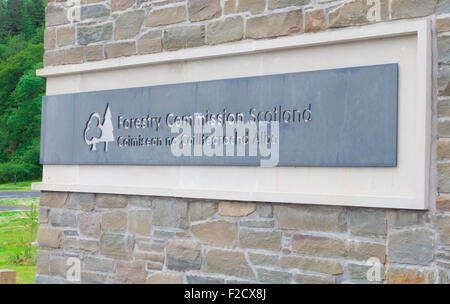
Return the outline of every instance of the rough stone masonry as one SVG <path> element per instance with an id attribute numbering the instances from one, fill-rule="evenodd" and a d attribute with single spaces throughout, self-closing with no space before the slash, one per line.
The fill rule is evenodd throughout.
<path id="1" fill-rule="evenodd" d="M 381 0 L 381 22 L 430 16 L 433 24 L 433 74 L 435 80 L 433 102 L 435 124 L 433 128 L 433 158 L 437 160 L 432 174 L 437 181 L 437 187 L 431 190 L 437 195 L 426 212 L 378 209 L 260 203 L 249 203 L 135 196 L 48 192 L 42 192 L 39 219 L 37 270 L 36 283 L 66 283 L 67 257 L 78 257 L 81 261 L 81 283 L 227 283 L 248 282 L 271 283 L 368 283 L 366 261 L 373 256 L 383 263 L 380 283 L 449 283 L 450 269 L 450 0 Z M 359 26 L 372 23 L 366 16 L 372 4 L 362 0 L 81 0 L 80 20 L 67 20 L 68 5 L 65 0 L 50 0 L 46 10 L 45 66 L 75 64 L 112 58 L 170 51 L 186 48 L 220 44 L 246 39 L 264 39 L 322 31 L 332 28 Z"/>

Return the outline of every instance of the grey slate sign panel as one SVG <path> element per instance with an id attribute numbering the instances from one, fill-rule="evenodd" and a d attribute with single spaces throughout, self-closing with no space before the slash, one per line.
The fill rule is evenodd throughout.
<path id="1" fill-rule="evenodd" d="M 43 98 L 41 157 L 41 164 L 156 165 L 214 165 L 259 166 L 268 153 L 250 154 L 250 141 L 245 142 L 245 155 L 237 153 L 237 147 L 233 146 L 234 156 L 225 152 L 232 143 L 236 143 L 240 133 L 229 133 L 223 128 L 223 136 L 212 136 L 213 129 L 200 129 L 200 147 L 206 144 L 206 139 L 223 139 L 223 157 L 219 152 L 212 156 L 206 153 L 187 153 L 180 155 L 172 152 L 173 146 L 181 143 L 175 138 L 187 130 L 171 128 L 178 122 L 185 121 L 193 128 L 191 140 L 196 140 L 195 123 L 203 127 L 214 121 L 218 126 L 232 126 L 238 122 L 247 123 L 255 121 L 259 131 L 254 139 L 260 144 L 264 138 L 268 149 L 278 145 L 277 166 L 339 166 L 362 167 L 395 167 L 397 163 L 398 81 L 398 64 L 383 65 L 275 75 L 156 86 L 49 96 Z M 268 121 L 267 133 L 262 132 L 261 121 Z M 246 131 L 247 139 L 256 134 Z M 275 132 L 277 122 L 279 133 Z M 214 147 L 222 147 L 216 143 Z"/>

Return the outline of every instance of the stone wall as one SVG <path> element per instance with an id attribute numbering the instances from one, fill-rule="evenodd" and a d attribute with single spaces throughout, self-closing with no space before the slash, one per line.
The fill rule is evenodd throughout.
<path id="1" fill-rule="evenodd" d="M 65 282 L 68 257 L 77 257 L 81 260 L 82 282 L 115 283 L 231 283 L 236 282 L 323 283 L 367 282 L 367 259 L 375 257 L 383 263 L 382 281 L 389 283 L 448 283 L 450 274 L 450 0 L 381 0 L 380 21 L 431 16 L 433 27 L 433 79 L 437 80 L 433 90 L 433 140 L 432 193 L 437 197 L 429 202 L 430 210 L 425 212 L 396 210 L 258 203 L 240 203 L 166 198 L 42 192 L 36 283 Z M 366 0 L 112 0 L 81 0 L 80 21 L 67 20 L 67 0 L 50 0 L 46 11 L 45 66 L 74 64 L 117 57 L 152 53 L 232 42 L 244 39 L 264 39 L 371 23 L 367 16 L 371 6 Z"/>
<path id="2" fill-rule="evenodd" d="M 325 29 L 367 24 L 373 22 L 368 15 L 374 1 L 360 0 L 139 0 L 80 0 L 81 6 L 75 21 L 67 19 L 67 12 L 70 8 L 68 0 L 50 0 L 46 10 L 45 55 L 45 66 L 80 63 L 118 57 L 177 50 L 182 48 L 195 47 L 233 42 L 245 39 L 259 39 L 321 31 Z M 380 6 L 379 20 L 383 21 L 424 16 L 436 13 L 447 13 L 450 5 L 445 1 L 431 0 L 422 1 L 414 0 L 379 0 Z"/>
<path id="3" fill-rule="evenodd" d="M 447 282 L 450 253 L 443 243 L 449 244 L 449 228 L 442 224 L 438 239 L 435 232 L 435 219 L 431 213 L 424 212 L 283 204 L 206 201 L 155 197 L 43 192 L 41 197 L 40 218 L 41 226 L 38 234 L 37 283 L 66 283 L 68 257 L 78 257 L 81 261 L 81 278 L 83 283 L 225 283 L 248 282 L 277 283 L 326 283 L 367 282 L 367 259 L 376 258 L 383 264 L 381 271 L 381 280 L 390 283 L 410 282 L 419 283 Z M 446 217 L 438 217 L 437 221 L 445 221 Z"/>

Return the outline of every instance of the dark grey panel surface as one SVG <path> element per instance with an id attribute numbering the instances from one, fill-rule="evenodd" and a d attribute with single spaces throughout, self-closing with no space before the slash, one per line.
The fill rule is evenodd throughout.
<path id="1" fill-rule="evenodd" d="M 164 122 L 169 112 L 178 115 L 192 115 L 196 113 L 221 113 L 224 109 L 231 113 L 243 112 L 246 121 L 252 118 L 249 111 L 253 108 L 259 111 L 273 111 L 278 108 L 303 111 L 311 105 L 311 121 L 280 123 L 280 133 L 279 166 L 380 166 L 391 167 L 397 164 L 398 64 L 383 65 L 233 79 L 169 85 L 51 96 L 43 97 L 41 154 L 41 164 L 126 164 L 159 165 L 260 165 L 261 158 L 257 156 L 233 157 L 174 157 L 167 145 L 158 146 L 120 147 L 117 141 L 120 137 L 166 138 L 175 136 Z M 84 133 L 91 113 L 98 113 L 103 122 L 108 104 L 110 109 L 114 141 L 108 142 L 108 152 L 105 152 L 105 143 L 96 143 L 96 152 L 86 143 Z M 138 129 L 119 129 L 119 115 L 128 118 L 138 118 L 147 116 L 163 118 L 158 132 L 154 128 Z M 92 128 L 92 133 L 87 133 L 89 138 L 101 135 Z M 91 122 L 96 125 L 95 117 Z"/>

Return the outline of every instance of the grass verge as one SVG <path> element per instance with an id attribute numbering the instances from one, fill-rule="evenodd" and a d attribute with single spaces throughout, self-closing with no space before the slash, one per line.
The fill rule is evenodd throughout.
<path id="1" fill-rule="evenodd" d="M 39 204 L 40 199 L 38 198 L 22 198 L 18 199 L 0 199 L 0 205 L 6 206 L 23 207 L 31 207 L 34 203 L 34 205 L 38 206 Z"/>
<path id="2" fill-rule="evenodd" d="M 39 181 L 25 181 L 21 182 L 17 182 L 16 184 L 12 183 L 0 184 L 0 191 L 32 191 L 31 186 L 31 184 L 37 182 L 41 182 Z"/>
<path id="3" fill-rule="evenodd" d="M 37 250 L 36 245 L 31 246 L 31 252 L 28 254 L 32 257 L 25 260 L 24 242 L 30 233 L 25 227 L 23 223 L 24 218 L 26 218 L 26 212 L 21 211 L 19 212 L 0 212 L 0 269 L 5 269 L 16 270 L 17 284 L 33 284 L 36 270 L 35 262 L 36 252 Z M 36 238 L 35 232 L 33 238 Z"/>

